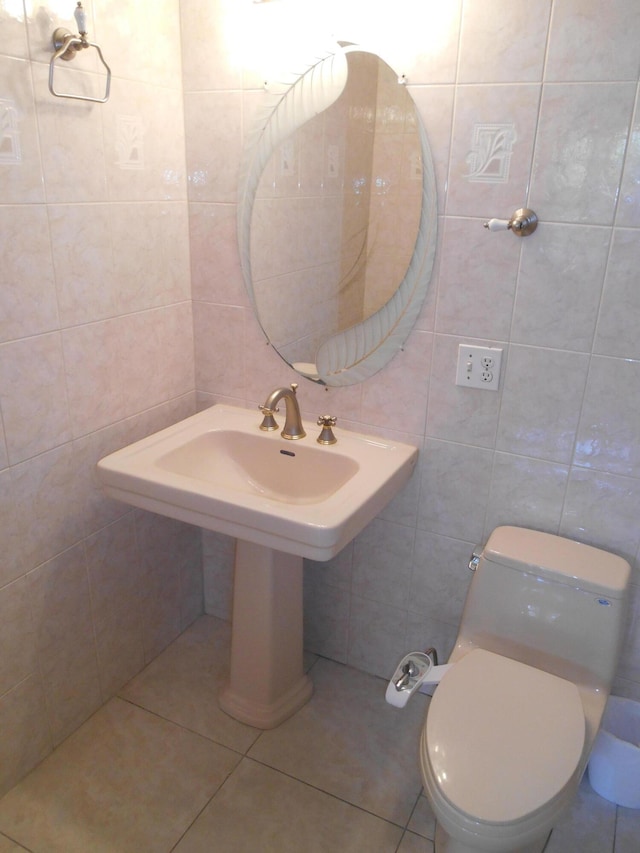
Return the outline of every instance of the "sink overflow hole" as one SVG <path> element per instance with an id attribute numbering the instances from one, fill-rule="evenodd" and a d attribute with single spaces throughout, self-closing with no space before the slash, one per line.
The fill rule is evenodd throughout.
<path id="1" fill-rule="evenodd" d="M 281 448 L 280 452 L 283 456 L 284 455 L 292 457 L 295 457 L 295 452 L 287 450 L 282 450 Z"/>

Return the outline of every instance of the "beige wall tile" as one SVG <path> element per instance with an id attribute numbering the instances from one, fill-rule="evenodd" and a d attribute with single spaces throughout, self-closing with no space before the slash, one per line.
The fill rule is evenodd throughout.
<path id="1" fill-rule="evenodd" d="M 511 3 L 507 0 L 467 0 L 463 6 L 458 80 L 462 83 L 487 82 L 500 82 L 509 83 L 541 80 L 542 76 L 551 6 L 551 0 L 544 0 L 536 5 L 535 15 L 530 15 L 530 10 Z"/>
<path id="2" fill-rule="evenodd" d="M 549 80 L 593 81 L 604 80 L 637 80 L 639 62 L 634 48 L 640 37 L 640 10 L 634 0 L 612 0 L 605 6 L 595 0 L 554 0 L 550 31 L 546 75 Z"/>
<path id="3" fill-rule="evenodd" d="M 27 575 L 39 659 L 47 705 L 49 722 L 54 743 L 59 744 L 99 707 L 103 700 L 100 688 L 84 545 L 80 544 L 64 552 Z"/>
<path id="4" fill-rule="evenodd" d="M 0 181 L 0 192 L 4 204 L 11 203 L 42 202 L 44 198 L 40 150 L 31 76 L 29 62 L 0 55 L 0 73 L 3 83 L 0 101 L 0 110 L 2 134 Z M 17 34 L 20 24 L 14 20 L 17 26 L 13 26 L 5 9 L 0 11 L 0 28 L 10 39 L 6 52 L 11 52 L 11 36 Z M 17 52 L 22 49 L 19 38 L 12 43 Z"/>
<path id="5" fill-rule="evenodd" d="M 3 262 L 0 271 L 0 340 L 5 341 L 49 331 L 58 327 L 58 312 L 45 206 L 24 204 L 20 206 L 0 206 L 0 240 Z"/>
<path id="6" fill-rule="evenodd" d="M 0 94 L 0 255 L 0 451 L 2 544 L 0 591 L 6 602 L 27 571 L 36 594 L 36 630 L 55 634 L 38 647 L 38 664 L 45 676 L 47 708 L 56 743 L 64 737 L 143 663 L 142 640 L 131 645 L 132 612 L 111 610 L 102 597 L 98 614 L 92 612 L 82 538 L 129 514 L 126 506 L 104 498 L 95 480 L 94 465 L 101 455 L 192 413 L 195 405 L 183 111 L 177 38 L 180 5 L 173 0 L 122 13 L 109 3 L 87 9 L 89 36 L 100 44 L 114 71 L 111 101 L 106 106 L 53 98 L 47 88 L 53 26 L 77 29 L 71 9 L 61 13 L 56 4 L 27 5 L 27 21 L 14 3 L 0 2 L 2 90 Z M 202 600 L 197 549 L 191 549 L 189 560 L 179 565 L 172 603 L 181 626 L 198 614 Z M 57 64 L 56 89 L 86 92 L 105 83 L 95 50 L 88 50 L 73 65 Z M 12 783 L 35 762 L 19 731 L 3 760 Z M 95 586 L 112 557 L 113 583 L 118 578 L 117 545 L 103 531 L 101 548 L 92 551 Z M 122 42 L 128 42 L 142 20 L 135 51 L 122 52 Z M 124 142 L 142 138 L 141 159 Z M 20 633 L 13 615 L 3 630 Z M 30 634 L 25 627 L 21 649 L 27 654 Z M 36 731 L 33 715 L 24 705 L 25 720 Z M 67 614 L 60 622 L 52 611 Z"/>
<path id="7" fill-rule="evenodd" d="M 71 434 L 66 392 L 62 348 L 59 333 L 54 333 L 20 340 L 0 345 L 0 408 L 4 423 L 6 443 L 10 462 L 17 463 L 69 441 Z"/>
<path id="8" fill-rule="evenodd" d="M 38 675 L 32 675 L 0 697 L 0 725 L 4 734 L 0 741 L 0 794 L 4 794 L 26 774 L 49 754 L 53 747 L 48 722 L 44 695 Z"/>
<path id="9" fill-rule="evenodd" d="M 16 505 L 12 475 L 12 470 L 6 469 L 0 472 L 0 530 L 2 530 L 2 554 L 0 558 L 0 587 L 16 579 L 24 573 L 23 549 L 24 538 L 27 526 L 26 521 Z"/>
<path id="10" fill-rule="evenodd" d="M 23 577 L 14 582 L 0 588 L 0 647 L 4 650 L 0 660 L 0 696 L 37 671 L 36 647 L 27 585 Z"/>

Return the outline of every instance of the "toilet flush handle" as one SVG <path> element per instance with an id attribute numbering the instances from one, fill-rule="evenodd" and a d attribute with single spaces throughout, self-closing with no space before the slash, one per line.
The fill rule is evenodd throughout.
<path id="1" fill-rule="evenodd" d="M 477 570 L 482 552 L 480 546 L 479 548 L 474 549 L 470 558 L 468 565 L 469 570 L 474 572 Z"/>

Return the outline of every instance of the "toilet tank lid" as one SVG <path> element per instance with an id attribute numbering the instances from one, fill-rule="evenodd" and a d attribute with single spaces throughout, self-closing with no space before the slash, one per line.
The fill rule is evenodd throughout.
<path id="1" fill-rule="evenodd" d="M 630 578 L 630 565 L 625 559 L 604 550 L 555 535 L 513 526 L 501 526 L 494 530 L 484 547 L 483 556 L 486 560 L 523 571 L 530 571 L 552 580 L 616 599 L 624 598 Z"/>

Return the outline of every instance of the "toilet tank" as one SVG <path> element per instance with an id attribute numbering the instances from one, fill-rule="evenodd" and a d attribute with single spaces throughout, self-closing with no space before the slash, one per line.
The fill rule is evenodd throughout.
<path id="1" fill-rule="evenodd" d="M 623 637 L 630 567 L 626 560 L 603 550 L 561 537 L 528 529 L 504 526 L 495 529 L 483 549 L 467 595 L 457 643 L 451 659 L 458 658 L 472 647 L 480 646 L 576 682 L 609 689 L 615 674 Z"/>

